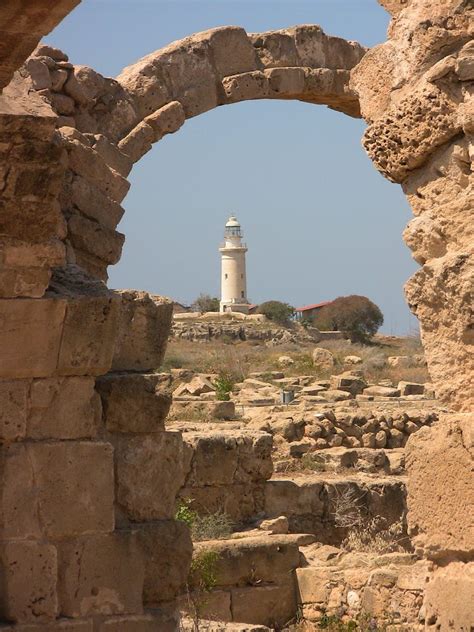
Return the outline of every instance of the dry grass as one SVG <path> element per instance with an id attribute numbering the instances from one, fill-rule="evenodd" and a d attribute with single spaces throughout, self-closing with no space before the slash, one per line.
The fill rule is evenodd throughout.
<path id="1" fill-rule="evenodd" d="M 168 370 L 172 368 L 187 368 L 198 372 L 228 375 L 235 382 L 243 381 L 251 372 L 269 373 L 281 369 L 277 359 L 282 355 L 288 355 L 294 360 L 294 364 L 283 369 L 286 376 L 310 375 L 324 379 L 335 373 L 340 373 L 344 368 L 344 356 L 355 355 L 362 357 L 363 363 L 354 368 L 362 370 L 366 378 L 371 382 L 377 382 L 383 379 L 389 379 L 395 384 L 402 380 L 425 383 L 430 380 L 426 367 L 418 366 L 406 368 L 393 368 L 386 365 L 386 358 L 393 355 L 422 355 L 423 351 L 420 340 L 412 338 L 392 338 L 376 337 L 376 344 L 367 346 L 340 340 L 308 345 L 285 344 L 275 347 L 271 347 L 253 342 L 236 342 L 229 344 L 222 341 L 200 342 L 193 342 L 182 340 L 171 340 L 168 345 L 168 350 L 161 370 Z M 321 371 L 313 367 L 311 353 L 314 346 L 321 346 L 331 351 L 335 357 L 336 365 L 332 371 Z"/>
<path id="2" fill-rule="evenodd" d="M 335 494 L 332 501 L 332 511 L 336 527 L 343 528 L 349 531 L 340 548 L 351 551 L 370 553 L 380 555 L 393 552 L 401 552 L 405 551 L 406 536 L 404 526 L 403 517 L 398 521 L 389 525 L 382 516 L 370 518 L 365 514 L 363 502 L 363 494 L 354 488 L 348 486 L 340 490 L 334 486 Z"/>

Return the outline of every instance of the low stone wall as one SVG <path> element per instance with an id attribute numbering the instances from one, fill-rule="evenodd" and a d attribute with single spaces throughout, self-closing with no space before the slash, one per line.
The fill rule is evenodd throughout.
<path id="1" fill-rule="evenodd" d="M 352 493 L 355 503 L 367 520 L 378 517 L 383 523 L 383 529 L 395 523 L 400 522 L 405 535 L 401 534 L 401 541 L 405 541 L 406 531 L 405 519 L 406 509 L 406 488 L 403 480 L 391 477 L 370 478 L 359 473 L 353 476 L 332 477 L 325 474 L 304 475 L 297 478 L 286 478 L 282 476 L 268 481 L 265 486 L 265 515 L 270 518 L 284 516 L 288 517 L 290 533 L 303 533 L 314 534 L 321 543 L 339 546 L 349 532 L 349 528 L 338 526 L 336 522 L 336 510 L 339 500 L 348 490 Z"/>
<path id="2" fill-rule="evenodd" d="M 339 412 L 331 410 L 315 414 L 313 423 L 307 424 L 305 431 L 305 441 L 309 438 L 314 449 L 322 449 L 342 446 L 356 448 L 360 447 L 373 448 L 400 448 L 405 446 L 410 436 L 425 426 L 429 426 L 438 419 L 438 414 L 433 411 L 427 411 L 411 409 L 401 411 L 391 410 L 386 413 L 374 411 Z"/>
<path id="3" fill-rule="evenodd" d="M 264 482 L 271 476 L 273 469 L 271 456 L 272 438 L 268 433 L 237 431 L 239 430 L 213 432 L 183 432 L 183 440 L 185 445 L 184 464 L 186 474 L 184 482 L 179 493 L 180 498 L 192 500 L 192 506 L 200 513 L 205 514 L 223 511 L 236 523 L 245 522 L 264 510 Z"/>
<path id="4" fill-rule="evenodd" d="M 362 615 L 376 620 L 380 624 L 393 625 L 396 630 L 408 630 L 412 632 L 424 630 L 423 592 L 426 586 L 428 571 L 427 562 L 419 561 L 414 555 L 397 553 L 381 555 L 366 553 L 345 553 L 331 547 L 309 547 L 302 550 L 305 562 L 296 571 L 299 603 L 304 620 L 318 622 L 324 614 L 350 619 L 355 619 Z"/>
<path id="5" fill-rule="evenodd" d="M 300 564 L 300 556 L 297 537 L 281 535 L 283 536 L 244 537 L 241 539 L 204 542 L 196 545 L 194 555 L 197 556 L 211 552 L 217 557 L 213 569 L 216 580 L 215 589 L 203 598 L 202 618 L 227 622 L 240 622 L 270 626 L 273 629 L 279 629 L 297 616 L 297 592 L 295 570 Z M 183 596 L 178 603 L 182 611 L 189 612 L 190 606 L 188 596 Z"/>

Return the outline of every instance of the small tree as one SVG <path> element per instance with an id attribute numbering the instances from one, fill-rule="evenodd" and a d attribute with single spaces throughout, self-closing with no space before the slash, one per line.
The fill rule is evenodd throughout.
<path id="1" fill-rule="evenodd" d="M 208 294 L 201 293 L 197 298 L 192 305 L 193 311 L 202 312 L 218 312 L 220 308 L 220 302 L 218 298 L 212 297 Z"/>
<path id="2" fill-rule="evenodd" d="M 260 304 L 257 311 L 261 314 L 265 315 L 268 319 L 282 325 L 288 325 L 290 320 L 294 314 L 295 310 L 291 305 L 278 301 L 272 300 Z"/>
<path id="3" fill-rule="evenodd" d="M 321 330 L 340 330 L 353 342 L 367 343 L 370 339 L 378 330 L 384 321 L 383 315 L 379 307 L 372 302 L 367 297 L 355 295 L 344 297 L 340 297 L 330 303 L 319 310 L 313 320 L 314 326 Z"/>

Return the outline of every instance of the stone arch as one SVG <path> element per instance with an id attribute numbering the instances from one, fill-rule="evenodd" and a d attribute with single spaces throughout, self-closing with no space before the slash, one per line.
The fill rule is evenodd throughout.
<path id="1" fill-rule="evenodd" d="M 194 83 L 180 92 L 179 77 L 166 76 L 167 95 L 153 94 L 154 60 L 149 58 L 119 81 L 107 79 L 87 68 L 73 67 L 50 48 L 38 50 L 34 61 L 8 84 L 1 100 L 2 183 L 0 307 L 2 319 L 0 369 L 2 402 L 7 413 L 1 419 L 2 562 L 13 571 L 6 581 L 2 617 L 51 630 L 91 628 L 90 610 L 82 611 L 73 597 L 79 592 L 72 569 L 80 548 L 91 571 L 114 575 L 108 561 L 122 559 L 125 570 L 143 576 L 137 539 L 133 529 L 114 530 L 125 515 L 114 516 L 114 457 L 119 474 L 121 507 L 133 505 L 138 525 L 150 501 L 146 482 L 157 472 L 144 472 L 138 485 L 133 471 L 120 471 L 117 461 L 171 453 L 182 449 L 174 437 L 115 439 L 116 457 L 111 450 L 110 427 L 96 426 L 97 402 L 93 378 L 111 369 L 147 369 L 159 360 L 164 340 L 135 338 L 134 326 L 148 311 L 160 331 L 166 333 L 170 310 L 165 301 L 157 308 L 145 294 L 113 295 L 97 280 L 120 254 L 123 237 L 115 231 L 135 152 L 137 159 L 159 135 L 175 129 L 170 121 L 195 115 L 205 104 L 211 84 Z M 405 237 L 422 267 L 407 286 L 409 302 L 421 321 L 426 352 L 437 389 L 447 406 L 461 413 L 445 417 L 436 427 L 422 431 L 409 442 L 409 518 L 416 547 L 432 562 L 425 606 L 427 625 L 469 627 L 466 595 L 472 582 L 472 555 L 474 548 L 466 507 L 472 504 L 472 360 L 472 154 L 474 128 L 472 104 L 472 2 L 447 0 L 434 7 L 429 0 L 382 0 L 393 15 L 389 41 L 342 68 L 286 61 L 284 46 L 257 46 L 256 66 L 227 67 L 216 76 L 214 106 L 242 98 L 297 98 L 322 102 L 353 115 L 357 100 L 369 125 L 364 143 L 378 170 L 403 186 L 416 215 Z M 175 629 L 154 614 L 142 615 L 141 590 L 127 591 L 130 575 L 116 578 L 124 610 L 135 613 L 97 622 L 102 632 L 121 624 L 126 629 Z M 209 60 L 221 35 L 215 35 L 186 45 Z M 70 407 L 72 391 L 88 404 L 87 413 L 61 415 L 59 404 Z M 123 394 L 123 385 L 108 375 L 99 386 L 105 399 Z M 18 58 L 6 59 L 4 83 L 34 44 L 30 41 Z M 171 534 L 160 524 L 184 558 L 190 553 L 184 534 Z M 170 516 L 171 500 L 152 506 L 152 520 Z M 157 353 L 139 366 L 137 342 Z M 57 624 L 59 590 L 67 620 Z M 331 45 L 314 29 L 317 51 Z M 298 55 L 307 54 L 304 41 L 293 39 Z M 162 536 L 145 524 L 144 539 Z M 127 333 L 120 337 L 120 353 L 114 356 L 117 331 Z M 183 51 L 174 49 L 165 53 L 178 60 Z M 239 30 L 231 34 L 249 50 Z M 27 502 L 16 503 L 18 485 Z M 75 1 L 56 4 L 66 12 Z M 151 99 L 151 112 L 139 106 Z M 33 609 L 41 593 L 41 611 Z M 282 64 L 272 66 L 275 54 Z M 57 556 L 61 567 L 58 586 Z"/>

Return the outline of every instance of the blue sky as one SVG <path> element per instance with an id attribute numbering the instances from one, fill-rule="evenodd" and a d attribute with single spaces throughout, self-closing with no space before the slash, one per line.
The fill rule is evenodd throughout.
<path id="1" fill-rule="evenodd" d="M 365 294 L 380 306 L 385 316 L 384 332 L 400 334 L 414 331 L 416 322 L 404 302 L 403 284 L 417 268 L 400 236 L 412 213 L 399 187 L 381 178 L 360 146 L 365 123 L 322 107 L 298 102 L 256 101 L 219 108 L 188 121 L 178 133 L 167 137 L 137 164 L 131 174 L 132 187 L 124 203 L 126 213 L 119 228 L 127 237 L 121 262 L 110 269 L 110 287 L 143 289 L 189 303 L 201 292 L 219 295 L 219 244 L 227 216 L 232 212 L 239 216 L 248 246 L 248 295 L 253 302 L 278 298 L 297 306 L 352 294 Z M 105 75 L 112 76 L 147 53 L 194 32 L 226 24 L 242 25 L 249 32 L 274 29 L 302 23 L 319 23 L 326 32 L 372 46 L 384 40 L 389 15 L 373 0 L 84 0 L 46 40 L 67 52 L 74 63 L 89 65 Z"/>

